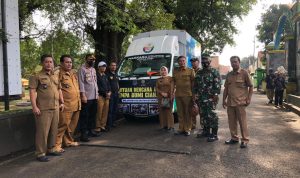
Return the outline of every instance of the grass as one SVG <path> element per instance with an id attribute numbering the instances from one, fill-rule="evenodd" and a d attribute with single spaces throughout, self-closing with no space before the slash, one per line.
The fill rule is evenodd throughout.
<path id="1" fill-rule="evenodd" d="M 9 109 L 11 110 L 5 111 L 4 101 L 1 101 L 0 104 L 0 115 L 10 113 L 15 113 L 17 111 L 22 111 L 26 110 L 31 109 L 31 106 L 17 106 L 17 103 L 24 102 L 28 102 L 30 101 L 29 96 L 29 91 L 27 88 L 24 92 L 24 97 L 21 98 L 23 99 L 17 100 L 11 100 L 9 103 Z"/>

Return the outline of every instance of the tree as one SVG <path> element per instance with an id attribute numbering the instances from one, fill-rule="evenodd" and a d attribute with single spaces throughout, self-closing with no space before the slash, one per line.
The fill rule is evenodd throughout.
<path id="1" fill-rule="evenodd" d="M 41 52 L 40 48 L 36 42 L 32 39 L 27 39 L 22 41 L 21 40 L 20 47 L 22 71 L 22 76 L 25 78 L 27 78 L 35 72 L 37 66 L 39 65 L 40 61 L 40 52 Z"/>
<path id="2" fill-rule="evenodd" d="M 120 59 L 121 55 L 122 45 L 128 44 L 126 40 L 131 36 L 139 32 L 162 29 L 184 29 L 188 32 L 202 44 L 202 48 L 210 52 L 221 52 L 223 48 L 226 44 L 234 44 L 233 38 L 233 34 L 237 33 L 237 27 L 234 26 L 234 19 L 241 18 L 248 13 L 252 5 L 258 0 L 236 0 L 232 1 L 224 0 L 218 0 L 214 1 L 210 0 L 195 1 L 191 0 L 176 0 L 178 1 L 169 0 L 88 0 L 84 1 L 80 0 L 56 0 L 46 3 L 46 0 L 35 0 L 40 2 L 45 1 L 40 8 L 46 11 L 49 17 L 53 23 L 59 22 L 66 25 L 69 30 L 83 37 L 89 37 L 94 40 L 95 52 L 98 59 L 103 59 L 110 60 L 115 58 Z"/>
<path id="3" fill-rule="evenodd" d="M 292 20 L 290 13 L 290 9 L 288 5 L 284 4 L 279 4 L 281 5 L 273 5 L 268 9 L 266 13 L 263 14 L 261 18 L 261 23 L 256 27 L 256 31 L 257 29 L 259 33 L 257 37 L 258 37 L 258 40 L 266 45 L 267 45 L 274 40 L 273 37 L 277 29 L 278 25 L 278 21 L 281 15 L 285 14 L 289 17 L 285 26 L 285 33 L 288 34 L 292 32 L 293 30 Z"/>
<path id="4" fill-rule="evenodd" d="M 174 15 L 166 13 L 161 2 L 158 0 L 133 0 L 129 2 L 125 0 L 96 0 L 94 1 L 81 1 L 74 3 L 74 1 L 69 1 L 69 7 L 71 7 L 70 13 L 68 15 L 68 19 L 72 22 L 71 24 L 75 27 L 80 28 L 84 27 L 83 30 L 92 37 L 95 43 L 95 52 L 98 59 L 103 59 L 108 60 L 121 58 L 122 45 L 124 44 L 124 39 L 128 39 L 128 36 L 143 31 L 172 28 L 172 23 L 174 19 Z M 91 12 L 93 13 L 86 13 Z"/>
<path id="5" fill-rule="evenodd" d="M 50 34 L 46 38 L 41 44 L 41 53 L 46 54 L 52 54 L 57 64 L 59 63 L 59 59 L 62 54 L 68 54 L 72 56 L 74 58 L 80 58 L 82 53 L 83 53 L 82 48 L 82 44 L 81 39 L 70 32 L 67 31 L 61 28 L 55 31 L 54 31 Z"/>
<path id="6" fill-rule="evenodd" d="M 237 18 L 242 19 L 243 15 L 247 14 L 251 8 L 252 5 L 256 3 L 256 0 L 247 0 L 249 1 L 239 0 L 230 1 L 226 0 L 219 0 L 215 1 L 207 0 L 196 1 L 192 0 L 180 0 L 176 1 L 172 1 L 176 4 L 168 8 L 175 14 L 176 18 L 174 22 L 175 26 L 180 29 L 184 29 L 188 32 L 197 40 L 202 44 L 202 49 L 208 53 L 217 52 L 221 52 L 226 44 L 233 45 L 234 43 L 233 39 L 233 35 L 238 32 L 238 28 L 234 24 L 234 20 Z M 165 0 L 167 3 L 171 0 Z"/>

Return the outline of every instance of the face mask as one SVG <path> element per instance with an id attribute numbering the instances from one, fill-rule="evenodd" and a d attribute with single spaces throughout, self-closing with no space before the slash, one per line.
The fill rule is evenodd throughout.
<path id="1" fill-rule="evenodd" d="M 95 66 L 94 65 L 94 61 L 87 61 L 87 64 L 91 67 Z"/>
<path id="2" fill-rule="evenodd" d="M 209 63 L 207 62 L 203 62 L 201 63 L 203 68 L 208 68 L 209 67 Z"/>

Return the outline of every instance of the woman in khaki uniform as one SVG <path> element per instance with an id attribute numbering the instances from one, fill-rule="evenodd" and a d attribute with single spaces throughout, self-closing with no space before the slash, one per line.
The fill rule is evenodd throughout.
<path id="1" fill-rule="evenodd" d="M 174 97 L 174 82 L 172 78 L 173 77 L 168 76 L 168 68 L 164 66 L 162 66 L 160 70 L 160 73 L 162 77 L 157 80 L 156 85 L 156 89 L 159 106 L 159 113 L 160 127 L 163 129 L 173 130 L 174 128 L 174 120 L 172 112 L 173 101 Z M 170 107 L 168 108 L 162 107 L 162 98 L 169 98 L 170 102 Z"/>

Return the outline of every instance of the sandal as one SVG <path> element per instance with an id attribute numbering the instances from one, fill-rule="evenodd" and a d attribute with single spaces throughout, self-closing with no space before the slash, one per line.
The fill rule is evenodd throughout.
<path id="1" fill-rule="evenodd" d="M 56 152 L 60 153 L 64 153 L 66 151 L 62 148 L 61 148 L 56 151 Z"/>
<path id="2" fill-rule="evenodd" d="M 66 146 L 69 147 L 76 147 L 80 145 L 78 142 L 73 142 L 68 145 Z"/>

